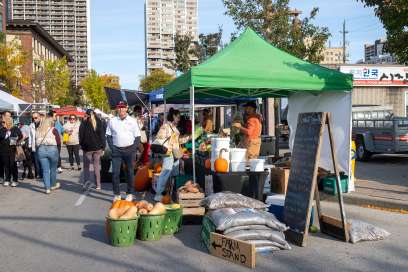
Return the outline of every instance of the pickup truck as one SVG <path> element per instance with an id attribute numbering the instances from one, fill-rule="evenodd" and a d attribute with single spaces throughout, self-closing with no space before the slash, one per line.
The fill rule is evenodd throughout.
<path id="1" fill-rule="evenodd" d="M 394 117 L 390 111 L 377 110 L 371 111 L 367 115 L 367 112 L 354 112 L 353 108 L 353 122 L 352 137 L 356 144 L 357 160 L 364 161 L 369 160 L 373 154 L 389 154 L 408 153 L 408 118 L 400 117 Z"/>

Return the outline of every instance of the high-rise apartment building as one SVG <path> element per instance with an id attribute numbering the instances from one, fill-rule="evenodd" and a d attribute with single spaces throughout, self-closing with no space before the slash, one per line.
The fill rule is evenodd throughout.
<path id="1" fill-rule="evenodd" d="M 198 0 L 145 0 L 145 70 L 146 74 L 155 69 L 162 69 L 169 73 L 176 73 L 171 67 L 172 62 L 176 59 L 174 48 L 175 47 L 174 40 L 176 34 L 179 33 L 185 35 L 187 34 L 193 37 L 193 41 L 198 41 Z M 191 58 L 194 59 L 193 55 Z"/>
<path id="2" fill-rule="evenodd" d="M 324 58 L 320 63 L 321 64 L 342 64 L 343 62 L 343 48 L 341 47 L 326 47 L 325 49 L 324 47 L 322 54 Z"/>
<path id="3" fill-rule="evenodd" d="M 68 63 L 72 70 L 74 84 L 78 86 L 81 80 L 85 77 L 90 65 L 90 0 L 7 0 L 8 20 L 31 20 L 39 23 L 69 54 L 74 60 Z"/>
<path id="4" fill-rule="evenodd" d="M 389 53 L 385 51 L 384 47 L 386 42 L 384 39 L 377 39 L 379 40 L 375 40 L 374 44 L 365 44 L 364 47 L 364 63 L 367 64 L 394 64 L 397 62 L 395 57 Z"/>

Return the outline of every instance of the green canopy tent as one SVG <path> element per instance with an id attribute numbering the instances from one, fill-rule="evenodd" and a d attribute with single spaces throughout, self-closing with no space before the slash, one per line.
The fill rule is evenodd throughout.
<path id="1" fill-rule="evenodd" d="M 194 112 L 194 100 L 206 98 L 218 98 L 223 99 L 227 98 L 266 97 L 287 97 L 296 93 L 308 93 L 317 95 L 323 93 L 350 92 L 352 88 L 352 75 L 345 74 L 299 59 L 273 46 L 267 42 L 251 29 L 247 28 L 244 33 L 227 47 L 203 63 L 193 68 L 165 86 L 164 98 L 166 102 L 182 99 L 190 99 L 192 107 L 192 112 Z M 191 120 L 194 125 L 194 113 Z M 195 154 L 193 148 L 193 160 Z"/>

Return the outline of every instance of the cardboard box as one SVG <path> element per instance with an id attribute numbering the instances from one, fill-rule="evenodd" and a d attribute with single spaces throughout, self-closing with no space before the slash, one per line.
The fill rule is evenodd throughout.
<path id="1" fill-rule="evenodd" d="M 271 169 L 271 192 L 279 194 L 286 194 L 290 169 L 291 168 L 283 168 L 277 167 Z"/>

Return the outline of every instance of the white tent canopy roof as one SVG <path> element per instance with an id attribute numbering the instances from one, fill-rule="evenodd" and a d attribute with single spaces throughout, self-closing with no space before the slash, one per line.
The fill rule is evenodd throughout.
<path id="1" fill-rule="evenodd" d="M 8 93 L 2 90 L 0 90 L 0 111 L 7 111 L 5 110 L 17 112 L 20 111 L 19 106 L 21 104 L 31 104 L 29 103 L 24 101 L 16 97 L 15 97 Z"/>

